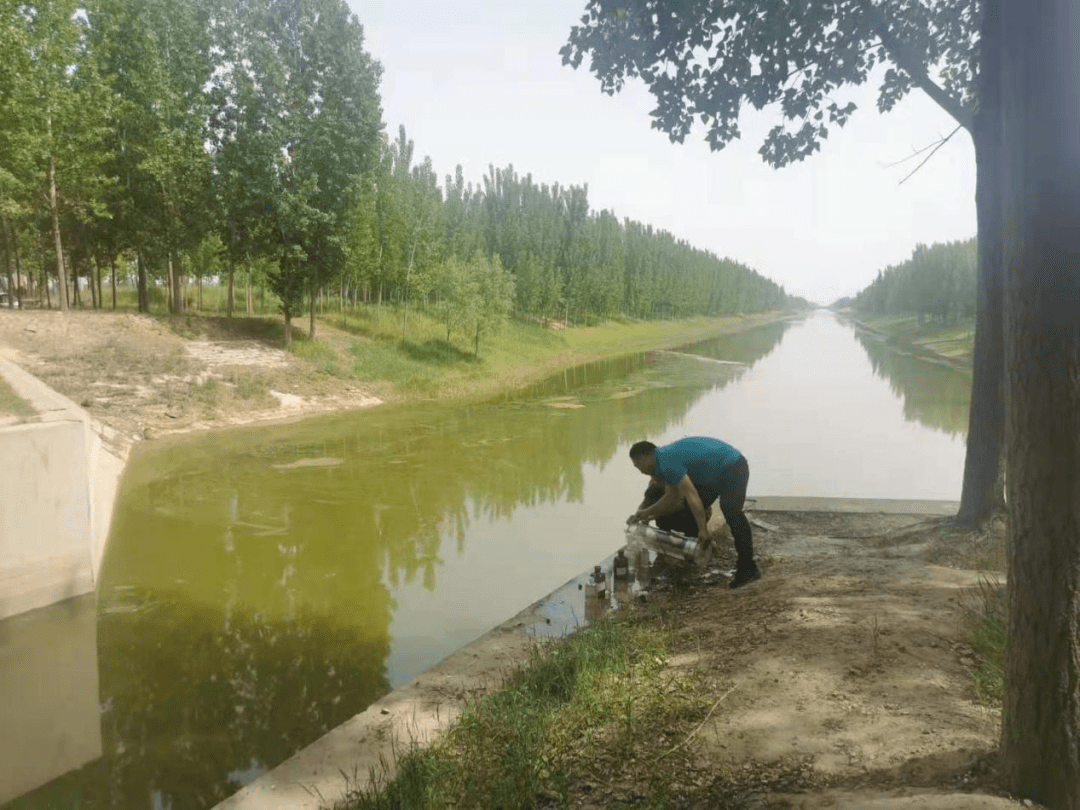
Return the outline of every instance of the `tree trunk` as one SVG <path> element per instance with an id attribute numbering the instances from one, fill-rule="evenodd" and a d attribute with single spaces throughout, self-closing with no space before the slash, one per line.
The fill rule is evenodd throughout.
<path id="1" fill-rule="evenodd" d="M 245 302 L 246 306 L 246 316 L 251 317 L 253 313 L 252 273 L 251 270 L 250 262 L 248 262 L 246 270 L 246 298 Z"/>
<path id="2" fill-rule="evenodd" d="M 1009 223 L 1004 246 L 1005 269 L 1008 539 L 1008 643 L 1005 656 L 1005 693 L 1001 739 L 1001 765 L 1010 792 L 1058 810 L 1080 809 L 1080 432 L 1080 237 L 1076 228 L 1080 218 L 1080 103 L 1074 80 L 1080 73 L 1080 52 L 1073 39 L 1080 28 L 1080 5 L 1072 0 L 1047 0 L 1034 11 L 1027 0 L 1001 0 L 1004 222 Z"/>
<path id="3" fill-rule="evenodd" d="M 94 261 L 95 275 L 98 295 L 97 296 L 99 308 L 104 309 L 104 301 L 102 285 L 102 274 L 100 262 L 98 256 L 95 254 Z"/>
<path id="4" fill-rule="evenodd" d="M 291 312 L 287 307 L 284 312 L 284 344 L 287 350 L 291 344 Z"/>
<path id="5" fill-rule="evenodd" d="M 0 237 L 2 237 L 4 262 L 7 285 L 8 299 L 7 303 L 8 307 L 13 309 L 15 306 L 16 290 L 14 288 L 15 284 L 12 272 L 11 250 L 9 244 L 6 227 L 0 228 Z M 6 223 L 0 223 L 0 226 L 6 226 Z"/>
<path id="6" fill-rule="evenodd" d="M 174 249 L 170 249 L 169 254 L 169 271 L 171 294 L 173 307 L 172 310 L 173 314 L 179 315 L 184 313 L 183 291 L 182 284 L 182 264 L 179 252 Z"/>
<path id="7" fill-rule="evenodd" d="M 59 223 L 57 195 L 55 177 L 55 158 L 50 154 L 48 164 L 49 204 L 51 221 L 53 233 L 58 277 L 58 302 L 60 311 L 67 311 L 68 307 L 67 292 L 67 279 L 63 256 L 63 249 Z"/>
<path id="8" fill-rule="evenodd" d="M 230 255 L 228 267 L 227 296 L 226 309 L 228 318 L 232 319 L 234 306 L 234 288 L 235 268 L 234 261 Z"/>
<path id="9" fill-rule="evenodd" d="M 88 268 L 88 285 L 90 289 L 92 297 L 92 308 L 97 309 L 99 305 L 97 286 L 95 279 L 96 256 Z"/>
<path id="10" fill-rule="evenodd" d="M 72 292 L 71 305 L 81 307 L 82 304 L 78 284 L 79 275 L 77 266 L 73 262 L 72 267 Z"/>
<path id="11" fill-rule="evenodd" d="M 992 515 L 996 502 L 996 488 L 1003 449 L 1004 421 L 1004 338 L 1002 246 L 1004 223 L 1002 216 L 1001 179 L 1002 154 L 999 32 L 996 14 L 985 13 L 980 40 L 983 44 L 980 62 L 979 110 L 971 127 L 977 162 L 976 195 L 978 262 L 976 289 L 976 323 L 966 456 L 958 523 L 972 527 L 980 525 Z"/>
<path id="12" fill-rule="evenodd" d="M 115 252 L 110 250 L 109 254 L 111 275 L 111 288 L 112 308 L 115 312 L 117 306 L 116 269 L 116 259 Z"/>
<path id="13" fill-rule="evenodd" d="M 137 283 L 138 291 L 138 311 L 142 313 L 148 313 L 149 309 L 148 290 L 148 282 L 145 261 L 141 249 L 141 245 L 137 249 L 137 265 L 138 279 Z"/>
<path id="14" fill-rule="evenodd" d="M 312 282 L 309 295 L 310 301 L 309 335 L 309 339 L 314 340 L 316 333 L 316 306 L 318 291 L 314 282 Z"/>
<path id="15" fill-rule="evenodd" d="M 14 260 L 16 275 L 16 293 L 19 303 L 19 307 L 23 306 L 22 274 L 21 261 L 18 242 L 18 234 L 13 222 L 9 221 L 8 226 L 11 237 L 11 246 Z M 27 276 L 27 286 L 26 295 L 33 298 L 33 288 L 32 275 L 28 271 Z"/>
<path id="16" fill-rule="evenodd" d="M 178 314 L 177 301 L 177 295 L 171 249 L 166 256 L 168 277 L 168 310 L 170 314 Z"/>

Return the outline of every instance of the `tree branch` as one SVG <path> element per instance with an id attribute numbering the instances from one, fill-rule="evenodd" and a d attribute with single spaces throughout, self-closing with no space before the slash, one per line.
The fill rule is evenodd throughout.
<path id="1" fill-rule="evenodd" d="M 889 19 L 871 0 L 859 0 L 870 17 L 872 26 L 885 48 L 898 66 L 922 89 L 963 128 L 970 133 L 973 127 L 973 116 L 970 110 L 932 81 L 918 57 L 911 53 L 910 49 L 893 34 Z"/>
<path id="2" fill-rule="evenodd" d="M 933 149 L 925 159 L 919 163 L 919 165 L 900 181 L 899 186 L 905 182 L 927 163 L 939 149 L 943 147 L 963 126 L 959 124 L 950 134 L 935 145 Z"/>
<path id="3" fill-rule="evenodd" d="M 955 133 L 955 131 L 950 135 L 933 142 L 917 150 L 910 155 L 897 161 L 885 165 L 884 168 L 893 168 L 917 157 L 928 150 L 940 145 Z"/>

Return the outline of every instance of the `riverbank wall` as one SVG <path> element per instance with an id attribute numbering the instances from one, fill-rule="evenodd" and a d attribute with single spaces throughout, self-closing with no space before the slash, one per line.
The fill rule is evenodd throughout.
<path id="1" fill-rule="evenodd" d="M 0 355 L 0 376 L 35 411 L 34 415 L 14 423 L 0 425 L 0 595 L 0 620 L 94 591 L 110 527 L 117 490 L 130 446 L 108 427 L 93 419 L 85 410 Z"/>

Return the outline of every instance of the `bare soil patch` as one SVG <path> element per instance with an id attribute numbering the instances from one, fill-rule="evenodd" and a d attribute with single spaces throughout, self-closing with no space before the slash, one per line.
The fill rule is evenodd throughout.
<path id="1" fill-rule="evenodd" d="M 272 319 L 181 317 L 165 319 L 127 313 L 72 311 L 65 314 L 52 311 L 0 311 L 0 352 L 131 440 L 202 429 L 304 417 L 318 413 L 364 407 L 381 402 L 385 392 L 319 371 L 317 363 L 281 349 L 282 325 Z M 320 335 L 338 343 L 348 339 L 340 335 Z M 321 333 L 334 332 L 333 328 L 320 324 Z"/>
<path id="2" fill-rule="evenodd" d="M 774 529 L 755 528 L 755 545 L 763 564 L 763 579 L 733 592 L 720 574 L 672 571 L 651 591 L 648 605 L 632 609 L 629 621 L 663 622 L 675 638 L 676 664 L 705 671 L 713 711 L 697 733 L 710 782 L 703 808 L 986 808 L 1030 806 L 1005 794 L 995 764 L 1001 712 L 980 698 L 973 676 L 981 661 L 970 645 L 969 604 L 980 581 L 1001 573 L 967 567 L 990 547 L 1004 547 L 1004 525 L 999 521 L 982 533 L 963 532 L 944 519 L 901 515 L 761 512 L 754 515 Z M 581 794 L 582 807 L 602 807 L 617 796 L 587 795 Z M 722 547 L 718 568 L 734 566 L 732 549 Z"/>

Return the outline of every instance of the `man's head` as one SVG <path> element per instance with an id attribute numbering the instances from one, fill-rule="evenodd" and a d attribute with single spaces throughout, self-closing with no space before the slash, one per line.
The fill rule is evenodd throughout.
<path id="1" fill-rule="evenodd" d="M 656 460 L 655 455 L 656 446 L 651 442 L 642 440 L 635 443 L 630 449 L 629 455 L 635 467 L 641 472 L 646 475 L 652 475 L 654 470 Z"/>

